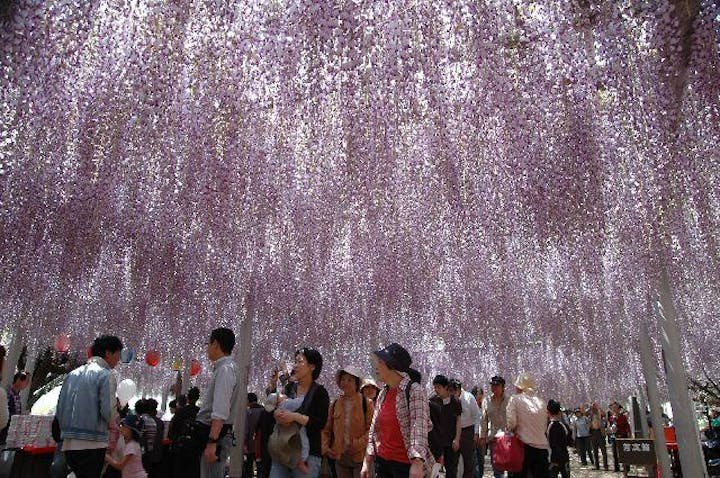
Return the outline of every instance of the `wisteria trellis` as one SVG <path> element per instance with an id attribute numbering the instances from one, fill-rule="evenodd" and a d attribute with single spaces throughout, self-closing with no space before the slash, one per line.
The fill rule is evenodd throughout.
<path id="1" fill-rule="evenodd" d="M 720 14 L 716 2 L 702 2 L 685 45 L 680 13 L 668 1 L 462 0 L 53 1 L 23 1 L 8 6 L 0 33 L 2 72 L 0 95 L 0 327 L 21 326 L 44 342 L 65 331 L 83 342 L 100 331 L 117 332 L 136 348 L 157 347 L 168 357 L 184 351 L 199 356 L 205 330 L 219 323 L 238 327 L 251 300 L 255 312 L 253 382 L 256 387 L 271 364 L 298 344 L 320 345 L 330 368 L 347 361 L 365 364 L 367 350 L 393 339 L 408 344 L 425 373 L 449 369 L 468 381 L 527 368 L 539 376 L 546 395 L 610 397 L 638 389 L 637 323 L 651 318 L 649 306 L 661 265 L 669 269 L 691 373 L 718 372 L 718 361 L 705 359 L 719 348 L 720 250 Z"/>

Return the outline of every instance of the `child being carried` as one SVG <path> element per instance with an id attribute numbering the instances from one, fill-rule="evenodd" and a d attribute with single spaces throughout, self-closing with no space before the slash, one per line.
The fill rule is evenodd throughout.
<path id="1" fill-rule="evenodd" d="M 300 448 L 299 453 L 294 453 L 285 464 L 290 468 L 296 469 L 305 474 L 309 473 L 310 469 L 307 463 L 309 455 L 309 441 L 306 428 L 298 425 L 299 429 L 298 433 L 300 440 Z M 295 412 L 299 410 L 305 397 L 290 398 L 283 394 L 279 393 L 272 393 L 267 398 L 265 405 L 265 409 L 270 412 L 277 409 L 289 412 Z M 275 424 L 276 429 L 283 425 Z"/>

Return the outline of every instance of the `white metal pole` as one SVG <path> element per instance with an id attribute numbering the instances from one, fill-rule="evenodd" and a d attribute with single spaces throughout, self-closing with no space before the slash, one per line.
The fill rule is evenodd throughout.
<path id="1" fill-rule="evenodd" d="M 252 297 L 250 294 L 246 304 L 245 315 L 241 325 L 239 347 L 235 356 L 238 374 L 238 393 L 237 397 L 238 403 L 237 408 L 238 412 L 236 416 L 233 428 L 236 439 L 236 446 L 232 449 L 230 457 L 230 467 L 229 474 L 230 478 L 239 478 L 243 476 L 243 443 L 245 434 L 245 430 L 248 383 L 248 376 L 252 351 L 252 325 L 254 321 L 256 312 Z"/>
<path id="2" fill-rule="evenodd" d="M 647 325 L 642 323 L 639 340 L 640 344 L 640 354 L 641 360 L 653 425 L 655 432 L 655 446 L 656 452 L 663 477 L 673 477 L 672 473 L 670 461 L 662 425 L 661 408 L 660 396 L 657 383 L 657 373 L 656 362 L 649 343 L 650 338 L 649 335 Z"/>
<path id="3" fill-rule="evenodd" d="M 688 392 L 688 379 L 681 351 L 681 340 L 676 319 L 676 314 L 667 272 L 664 268 L 662 271 L 659 291 L 658 314 L 661 331 L 661 343 L 665 354 L 669 394 L 672 407 L 681 464 L 684 476 L 702 478 L 708 476 L 700 443 L 698 426 L 694 416 L 694 408 Z"/>

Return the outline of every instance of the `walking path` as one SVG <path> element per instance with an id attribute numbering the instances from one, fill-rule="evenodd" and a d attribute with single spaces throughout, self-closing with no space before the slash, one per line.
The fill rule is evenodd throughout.
<path id="1" fill-rule="evenodd" d="M 601 465 L 601 470 L 596 470 L 593 465 L 582 466 L 578 457 L 572 450 L 570 450 L 571 462 L 571 478 L 620 478 L 623 476 L 621 472 L 613 472 L 613 466 L 612 459 L 610 456 L 610 471 L 605 471 Z M 483 478 L 492 478 L 493 474 L 490 465 L 489 457 L 486 458 Z M 649 476 L 648 473 L 641 469 L 633 469 L 632 473 L 642 476 Z"/>

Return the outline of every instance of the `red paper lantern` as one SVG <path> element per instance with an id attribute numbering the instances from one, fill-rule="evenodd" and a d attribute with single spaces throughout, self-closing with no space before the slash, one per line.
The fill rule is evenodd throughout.
<path id="1" fill-rule="evenodd" d="M 68 352 L 71 346 L 71 342 L 69 336 L 63 334 L 56 337 L 54 343 L 54 348 L 57 352 L 64 353 Z"/>
<path id="2" fill-rule="evenodd" d="M 160 361 L 160 356 L 159 352 L 155 351 L 148 351 L 145 356 L 145 360 L 147 364 L 153 367 L 157 366 Z"/>
<path id="3" fill-rule="evenodd" d="M 201 365 L 199 361 L 195 359 L 191 359 L 190 372 L 190 376 L 194 376 L 198 375 L 201 371 Z"/>

